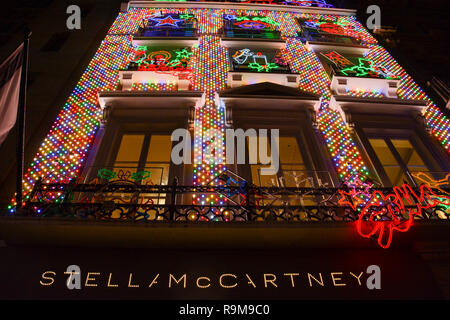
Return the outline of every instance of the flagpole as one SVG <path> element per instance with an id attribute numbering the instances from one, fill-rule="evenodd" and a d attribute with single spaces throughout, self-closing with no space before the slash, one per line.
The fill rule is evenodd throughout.
<path id="1" fill-rule="evenodd" d="M 27 84 L 28 64 L 28 60 L 29 42 L 32 32 L 26 27 L 24 37 L 23 46 L 22 66 L 20 82 L 20 88 L 18 108 L 17 121 L 17 164 L 16 187 L 16 197 L 17 209 L 22 208 L 23 198 L 22 192 L 23 188 L 24 155 L 25 129 L 25 121 L 26 99 Z"/>

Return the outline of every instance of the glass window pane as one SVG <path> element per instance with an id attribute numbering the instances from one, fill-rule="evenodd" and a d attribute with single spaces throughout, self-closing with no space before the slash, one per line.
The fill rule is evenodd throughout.
<path id="1" fill-rule="evenodd" d="M 297 140 L 295 137 L 279 137 L 279 150 L 280 162 L 284 164 L 303 164 L 303 159 L 301 155 Z"/>
<path id="2" fill-rule="evenodd" d="M 281 167 L 282 172 L 282 176 L 285 187 L 312 187 L 310 176 L 310 173 L 306 172 L 306 169 L 304 165 L 286 165 L 282 164 Z"/>
<path id="3" fill-rule="evenodd" d="M 147 157 L 146 162 L 170 162 L 170 159 L 172 144 L 170 135 L 152 135 L 151 137 L 149 149 Z"/>
<path id="4" fill-rule="evenodd" d="M 404 163 L 408 166 L 425 166 L 424 162 L 423 161 L 417 152 L 414 148 L 409 140 L 405 139 L 392 139 L 391 141 L 394 146 L 401 157 Z"/>
<path id="5" fill-rule="evenodd" d="M 118 153 L 117 154 L 115 162 L 134 162 L 138 163 L 140 156 L 144 139 L 144 135 L 132 134 L 124 134 L 122 137 Z"/>
<path id="6" fill-rule="evenodd" d="M 266 165 L 251 165 L 252 179 L 252 181 L 255 185 L 260 186 L 268 187 L 271 186 L 279 186 L 278 183 L 277 176 L 275 175 L 261 175 L 261 171 L 260 173 L 261 168 L 269 167 Z"/>
<path id="7" fill-rule="evenodd" d="M 150 143 L 145 168 L 152 173 L 150 179 L 153 184 L 158 184 L 167 185 L 169 176 L 170 163 L 170 159 L 172 144 L 170 135 L 151 135 Z"/>
<path id="8" fill-rule="evenodd" d="M 387 175 L 393 186 L 400 186 L 404 184 L 405 182 L 408 183 L 408 180 L 403 170 L 398 166 L 385 166 L 384 169 Z"/>
<path id="9" fill-rule="evenodd" d="M 384 140 L 385 139 L 369 139 L 369 141 L 377 156 L 379 160 L 383 166 L 388 165 L 398 165 L 398 164 L 388 146 Z"/>
<path id="10" fill-rule="evenodd" d="M 389 148 L 384 139 L 368 139 L 375 152 L 380 162 L 383 167 L 385 172 L 393 186 L 402 185 L 404 180 L 408 181 L 402 169 Z"/>

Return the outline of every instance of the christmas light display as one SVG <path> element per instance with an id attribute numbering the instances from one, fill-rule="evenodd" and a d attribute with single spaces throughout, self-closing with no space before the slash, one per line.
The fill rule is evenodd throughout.
<path id="1" fill-rule="evenodd" d="M 236 49 L 238 48 L 231 48 L 230 50 L 232 65 L 233 63 L 233 71 L 245 71 L 268 72 L 289 72 L 289 68 L 287 62 L 284 60 L 283 55 L 284 50 L 265 50 L 264 52 L 253 50 L 246 48 Z"/>
<path id="2" fill-rule="evenodd" d="M 259 30 L 267 28 L 271 29 L 275 29 L 279 24 L 278 22 L 274 21 L 271 17 L 263 16 L 244 16 L 228 15 L 224 15 L 224 19 L 231 22 L 232 26 L 234 27 L 246 29 L 254 29 Z"/>
<path id="3" fill-rule="evenodd" d="M 369 201 L 362 210 L 356 223 L 357 232 L 363 237 L 371 239 L 376 239 L 379 246 L 383 248 L 388 248 L 391 244 L 394 231 L 405 232 L 409 231 L 416 216 L 421 216 L 423 211 L 439 206 L 449 207 L 450 203 L 450 197 L 442 196 L 437 196 L 428 185 L 424 184 L 421 185 L 417 194 L 408 184 L 404 184 L 402 187 L 394 186 L 391 194 L 385 195 L 380 191 L 373 191 L 371 198 L 374 201 Z M 405 208 L 409 205 L 414 208 Z"/>
<path id="4" fill-rule="evenodd" d="M 63 181 L 80 173 L 99 123 L 101 113 L 97 96 L 97 92 L 115 90 L 118 83 L 118 70 L 130 67 L 135 63 L 154 65 L 162 59 L 165 65 L 169 63 L 162 52 L 157 56 L 148 57 L 149 48 L 132 46 L 132 36 L 136 34 L 142 21 L 152 21 L 154 27 L 166 27 L 175 28 L 183 24 L 179 20 L 196 18 L 199 46 L 185 51 L 171 52 L 171 59 L 178 59 L 183 66 L 182 60 L 189 64 L 192 73 L 191 88 L 204 93 L 204 105 L 196 109 L 194 124 L 194 185 L 205 185 L 209 183 L 219 183 L 219 175 L 226 170 L 224 158 L 225 107 L 216 94 L 227 87 L 226 79 L 229 66 L 226 49 L 220 45 L 220 31 L 227 21 L 238 22 L 241 29 L 269 27 L 280 33 L 286 43 L 283 60 L 271 61 L 280 67 L 257 70 L 259 66 L 253 65 L 256 71 L 269 72 L 275 71 L 286 63 L 292 72 L 299 74 L 299 89 L 318 94 L 322 97 L 317 119 L 319 129 L 329 150 L 340 178 L 351 182 L 368 176 L 368 171 L 352 138 L 351 132 L 339 114 L 329 108 L 331 95 L 329 78 L 316 54 L 307 50 L 296 34 L 301 29 L 296 19 L 308 19 L 312 23 L 319 21 L 328 21 L 321 31 L 330 33 L 342 31 L 339 27 L 332 26 L 331 22 L 340 26 L 346 35 L 351 34 L 369 45 L 370 49 L 364 58 L 401 79 L 398 95 L 403 99 L 427 100 L 428 106 L 425 115 L 432 133 L 449 151 L 449 121 L 397 63 L 353 17 L 255 10 L 213 9 L 187 8 L 183 9 L 131 8 L 126 12 L 120 13 L 61 111 L 24 176 L 24 194 L 29 193 L 37 179 L 42 178 L 46 182 Z M 134 83 L 131 90 L 176 90 L 176 85 L 169 83 Z M 193 201 L 199 204 L 223 204 L 223 198 L 218 195 L 198 194 Z M 325 1 L 284 1 L 289 4 L 325 6 Z M 236 17 L 247 17 L 241 21 Z M 358 93 L 347 92 L 353 96 Z"/>
<path id="5" fill-rule="evenodd" d="M 173 75 L 185 74 L 185 78 L 190 78 L 191 70 L 189 66 L 193 53 L 190 47 L 182 48 L 149 48 L 140 46 L 136 48 L 134 52 L 129 57 L 130 63 L 127 70 L 152 71 L 163 74 L 175 74 Z"/>
<path id="6" fill-rule="evenodd" d="M 321 52 L 320 54 L 323 56 L 335 65 L 336 67 L 341 68 L 345 68 L 351 66 L 355 65 L 354 64 L 346 58 L 340 54 L 334 51 L 329 51 L 331 52 Z"/>
<path id="7" fill-rule="evenodd" d="M 311 40 L 318 40 L 323 36 L 333 36 L 348 37 L 360 40 L 361 41 L 372 42 L 374 41 L 368 33 L 362 27 L 350 20 L 343 17 L 336 18 L 335 16 L 333 20 L 324 20 L 317 18 L 310 19 L 312 18 L 306 19 L 302 18 L 298 19 L 298 23 L 301 25 L 302 33 L 305 38 L 311 38 Z M 335 38 L 330 37 L 330 41 Z"/>
<path id="8" fill-rule="evenodd" d="M 166 14 L 168 15 L 153 15 L 149 17 L 148 18 L 150 22 L 148 25 L 150 27 L 169 27 L 180 28 L 181 26 L 186 24 L 186 19 L 180 19 L 170 14 Z"/>
<path id="9" fill-rule="evenodd" d="M 178 90 L 176 83 L 167 82 L 165 83 L 145 82 L 147 83 L 133 83 L 131 90 L 134 91 L 174 91 Z"/>
<path id="10" fill-rule="evenodd" d="M 370 91 L 364 90 L 365 89 L 348 90 L 347 88 L 346 93 L 346 94 L 351 96 L 365 98 L 384 98 L 386 97 L 382 92 L 374 90 Z"/>

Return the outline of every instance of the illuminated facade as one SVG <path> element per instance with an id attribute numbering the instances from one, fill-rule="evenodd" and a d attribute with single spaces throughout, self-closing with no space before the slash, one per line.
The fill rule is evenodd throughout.
<path id="1" fill-rule="evenodd" d="M 356 19 L 354 11 L 336 8 L 324 1 L 256 1 L 130 1 L 125 11 L 120 12 L 80 80 L 65 104 L 24 177 L 25 209 L 32 216 L 64 216 L 112 220 L 153 221 L 279 221 L 283 222 L 322 221 L 356 222 L 359 234 L 372 239 L 382 247 L 389 247 L 395 231 L 407 232 L 414 219 L 447 219 L 449 213 L 448 172 L 450 168 L 449 120 L 396 61 Z M 228 128 L 266 130 L 280 129 L 280 170 L 274 175 L 260 175 L 264 164 L 226 164 L 225 132 Z M 192 138 L 192 156 L 188 165 L 171 163 L 172 133 L 177 128 L 188 129 Z M 260 143 L 271 149 L 271 142 L 267 139 Z M 15 208 L 12 203 L 8 210 L 14 216 Z M 372 210 L 376 204 L 385 208 Z M 408 200 L 401 205 L 401 197 Z"/>

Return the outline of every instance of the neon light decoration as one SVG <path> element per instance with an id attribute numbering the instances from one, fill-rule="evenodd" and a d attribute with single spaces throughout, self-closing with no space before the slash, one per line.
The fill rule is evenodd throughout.
<path id="1" fill-rule="evenodd" d="M 144 46 L 138 46 L 129 56 L 130 63 L 127 69 L 129 70 L 150 71 L 163 74 L 170 74 L 178 76 L 181 76 L 186 79 L 190 79 L 192 75 L 191 64 L 191 59 L 193 55 L 192 49 L 190 47 L 180 48 L 164 48 L 160 49 L 155 47 L 151 48 Z"/>
<path id="2" fill-rule="evenodd" d="M 244 16 L 228 15 L 224 15 L 224 19 L 231 22 L 235 28 L 236 27 L 246 29 L 254 29 L 259 30 L 267 28 L 270 29 L 275 29 L 280 24 L 270 17 L 260 16 Z"/>
<path id="3" fill-rule="evenodd" d="M 239 49 L 233 48 L 235 49 L 230 49 L 230 53 L 233 66 L 233 71 L 245 71 L 268 72 L 290 72 L 287 62 L 283 59 L 283 50 L 265 50 L 264 52 L 250 49 L 248 48 Z"/>
<path id="4" fill-rule="evenodd" d="M 297 22 L 301 27 L 301 36 L 303 41 L 318 41 L 335 42 L 353 44 L 376 43 L 376 41 L 353 16 L 338 16 L 315 14 L 302 14 L 298 16 Z"/>
<path id="5" fill-rule="evenodd" d="M 177 24 L 186 21 L 183 19 L 179 19 L 173 18 L 170 14 L 162 17 L 149 17 L 149 20 L 154 24 L 150 26 L 157 27 L 164 27 L 162 26 L 169 27 L 173 27 L 177 28 L 181 27 Z"/>
<path id="6" fill-rule="evenodd" d="M 223 1 L 221 2 L 238 3 L 264 4 L 285 5 L 297 6 L 310 7 L 317 7 L 330 8 L 335 6 L 327 4 L 325 0 L 229 0 L 227 1 Z M 216 2 L 216 0 L 152 0 L 155 1 L 160 1 L 181 2 Z"/>
<path id="7" fill-rule="evenodd" d="M 226 14 L 222 17 L 224 17 L 224 21 L 225 31 L 226 37 L 253 38 L 253 37 L 262 38 L 269 38 L 276 39 L 280 38 L 279 32 L 277 30 L 280 24 L 279 22 L 275 20 L 270 16 L 256 16 L 246 15 Z"/>
<path id="8" fill-rule="evenodd" d="M 337 75 L 345 76 L 360 77 L 368 77 L 384 79 L 396 79 L 396 77 L 389 71 L 385 68 L 381 66 L 375 65 L 373 61 L 360 57 L 349 57 L 347 58 L 338 53 L 334 51 L 330 51 L 328 52 L 321 52 L 320 54 L 324 57 L 331 62 L 334 70 Z"/>
<path id="9" fill-rule="evenodd" d="M 288 5 L 296 6 L 311 7 L 317 7 L 330 8 L 334 7 L 333 5 L 329 4 L 327 4 L 325 0 L 283 0 L 281 1 L 277 1 L 277 3 Z"/>
<path id="10" fill-rule="evenodd" d="M 161 14 L 157 13 L 159 14 L 154 14 L 147 17 L 146 23 L 145 27 L 150 28 L 176 28 L 174 29 L 181 28 L 192 27 L 195 22 L 195 16 L 188 14 Z"/>
<path id="11" fill-rule="evenodd" d="M 371 199 L 363 208 L 356 223 L 357 232 L 364 238 L 376 238 L 380 247 L 384 248 L 388 248 L 391 244 L 394 231 L 405 232 L 409 231 L 412 225 L 414 218 L 421 215 L 423 210 L 431 209 L 440 205 L 448 207 L 450 204 L 450 197 L 436 195 L 429 186 L 424 184 L 420 186 L 420 193 L 416 194 L 408 184 L 404 184 L 402 187 L 394 186 L 392 194 L 385 195 L 379 191 L 373 191 Z M 405 205 L 410 205 L 414 208 L 405 208 Z"/>

